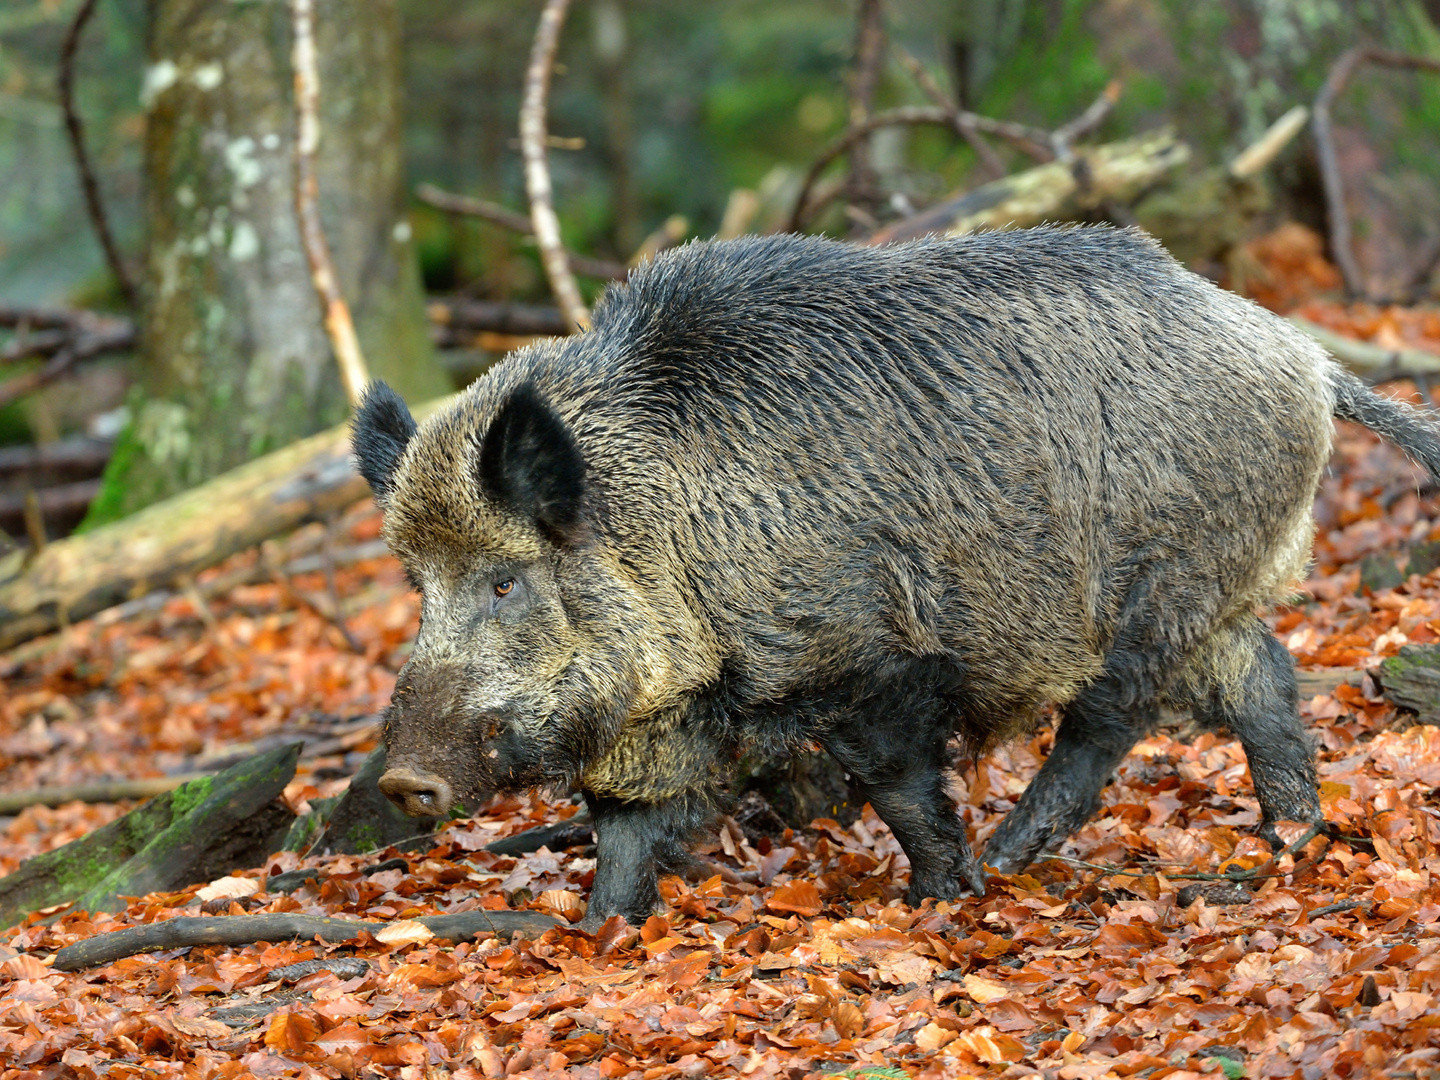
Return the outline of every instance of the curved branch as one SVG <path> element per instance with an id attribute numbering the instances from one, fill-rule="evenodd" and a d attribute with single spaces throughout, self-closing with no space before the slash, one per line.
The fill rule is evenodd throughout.
<path id="1" fill-rule="evenodd" d="M 531 206 L 531 220 L 542 262 L 559 306 L 574 330 L 581 331 L 589 328 L 589 313 L 580 295 L 561 238 L 558 219 L 553 206 L 551 181 L 546 154 L 546 102 L 554 59 L 569 0 L 547 0 L 537 30 L 525 78 L 523 100 L 519 116 L 519 129 L 527 192 Z"/>
<path id="2" fill-rule="evenodd" d="M 482 199 L 447 192 L 430 184 L 420 184 L 414 193 L 421 202 L 447 212 L 476 217 L 525 236 L 534 237 L 531 219 L 497 204 Z M 566 255 L 575 272 L 583 276 L 606 280 L 623 280 L 628 276 L 629 268 L 623 264 L 577 254 L 566 249 Z"/>
<path id="3" fill-rule="evenodd" d="M 177 918 L 135 926 L 90 938 L 59 950 L 54 957 L 54 970 L 69 972 L 107 964 L 137 953 L 206 945 L 246 945 L 261 941 L 279 942 L 294 939 L 320 939 L 329 942 L 351 941 L 366 932 L 374 934 L 393 924 L 303 915 L 270 913 L 253 915 Z M 511 936 L 516 933 L 540 934 L 561 924 L 555 918 L 536 912 L 475 910 L 457 914 L 432 916 L 415 919 L 439 938 L 459 942 L 490 934 Z"/>
<path id="4" fill-rule="evenodd" d="M 296 138 L 294 152 L 295 204 L 300 234 L 315 290 L 324 310 L 324 322 L 350 403 L 358 404 L 369 377 L 349 308 L 341 293 L 319 214 L 315 154 L 321 134 L 318 109 L 319 83 L 314 36 L 314 0 L 291 0 L 293 35 L 292 59 L 296 116 Z"/>
<path id="5" fill-rule="evenodd" d="M 1349 50 L 1334 64 L 1314 102 L 1311 120 L 1325 193 L 1331 252 L 1340 269 L 1347 291 L 1354 296 L 1367 296 L 1366 283 L 1353 250 L 1351 226 L 1345 203 L 1343 181 L 1334 145 L 1331 123 L 1331 108 L 1359 66 L 1368 63 L 1386 66 L 1440 72 L 1440 60 L 1421 56 L 1371 48 L 1360 47 Z"/>
<path id="6" fill-rule="evenodd" d="M 824 149 L 811 166 L 802 182 L 787 227 L 788 231 L 798 231 L 807 219 L 829 199 L 817 200 L 811 206 L 809 195 L 820 175 L 832 162 L 844 154 L 855 144 L 880 128 L 901 125 L 936 125 L 950 127 L 963 135 L 966 127 L 1005 139 L 1041 160 L 1048 161 L 1054 157 L 1048 147 L 1049 133 L 1020 124 L 998 121 L 962 110 L 939 107 L 906 106 L 871 115 L 865 122 L 851 127 Z"/>
<path id="7" fill-rule="evenodd" d="M 938 107 L 945 109 L 954 115 L 962 112 L 957 103 L 950 99 L 917 58 L 897 43 L 891 43 L 893 51 L 921 90 Z M 983 167 L 990 175 L 990 179 L 997 179 L 1005 175 L 1008 170 L 996 150 L 982 137 L 974 126 L 964 122 L 962 118 L 957 118 L 956 125 L 961 134 L 975 151 Z"/>
<path id="8" fill-rule="evenodd" d="M 65 36 L 60 53 L 59 94 L 70 144 L 80 177 L 86 208 L 103 250 L 106 261 L 128 305 L 134 308 L 137 303 L 137 292 L 122 259 L 110 228 L 98 184 L 85 146 L 83 126 L 75 107 L 74 94 L 74 64 L 82 32 L 93 14 L 97 0 L 84 0 Z"/>

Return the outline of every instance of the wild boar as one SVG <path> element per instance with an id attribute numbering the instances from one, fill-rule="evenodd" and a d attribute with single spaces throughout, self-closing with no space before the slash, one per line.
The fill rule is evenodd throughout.
<path id="1" fill-rule="evenodd" d="M 689 245 L 662 255 L 603 296 L 588 333 L 522 348 L 419 429 L 394 391 L 374 384 L 354 420 L 354 454 L 384 513 L 384 537 L 422 597 L 422 625 L 387 712 L 385 793 L 413 815 L 443 814 L 456 800 L 497 789 L 578 785 L 594 815 L 598 860 L 585 926 L 615 914 L 642 921 L 658 902 L 657 874 L 685 862 L 685 844 L 721 807 L 731 765 L 744 747 L 777 754 L 817 743 L 837 758 L 910 858 L 910 901 L 984 891 L 985 881 L 945 785 L 954 745 L 974 754 L 1030 731 L 1047 702 L 1061 715 L 1053 753 L 985 850 L 986 864 L 1013 873 L 1087 821 L 1112 770 L 1167 705 L 1242 740 L 1270 842 L 1276 820 L 1320 821 L 1312 747 L 1298 716 L 1292 658 L 1255 613 L 1290 592 L 1310 559 L 1313 497 L 1331 447 L 1333 415 L 1364 422 L 1437 471 L 1440 439 L 1427 418 L 1369 391 L 1290 324 L 1186 271 L 1139 231 L 1046 228 L 868 248 L 794 235 Z"/>

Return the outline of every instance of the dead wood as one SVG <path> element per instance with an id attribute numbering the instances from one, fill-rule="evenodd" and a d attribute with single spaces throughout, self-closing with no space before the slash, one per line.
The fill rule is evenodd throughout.
<path id="1" fill-rule="evenodd" d="M 80 178 L 86 209 L 101 245 L 106 260 L 126 301 L 133 309 L 137 304 L 137 290 L 120 254 L 108 221 L 98 183 L 86 147 L 83 128 L 74 100 L 74 76 L 75 58 L 83 30 L 93 14 L 97 0 L 83 0 L 67 31 L 61 47 L 58 86 L 59 96 L 71 149 Z"/>
<path id="2" fill-rule="evenodd" d="M 1440 354 L 1420 349 L 1390 349 L 1345 337 L 1327 328 L 1298 316 L 1290 316 L 1289 321 L 1326 348 L 1340 363 L 1356 374 L 1373 381 L 1381 381 L 1409 376 L 1431 375 L 1440 371 Z"/>
<path id="3" fill-rule="evenodd" d="M 1429 645 L 1404 645 L 1396 656 L 1388 658 L 1381 663 L 1377 676 L 1385 697 L 1400 708 L 1415 712 L 1419 723 L 1433 724 L 1440 720 L 1440 647 Z"/>
<path id="4" fill-rule="evenodd" d="M 546 151 L 546 103 L 560 33 L 570 0 L 547 0 L 540 19 L 525 76 L 523 100 L 519 117 L 519 130 L 525 167 L 526 188 L 531 207 L 531 220 L 542 263 L 559 306 L 574 330 L 583 330 L 589 327 L 589 313 L 579 293 L 560 234 L 559 222 L 553 206 L 552 186 Z"/>
<path id="5" fill-rule="evenodd" d="M 290 914 L 261 914 L 236 916 L 181 917 L 104 934 L 61 949 L 55 954 L 54 969 L 61 971 L 76 971 L 105 964 L 139 953 L 207 945 L 246 945 L 261 941 L 320 940 L 333 943 L 356 940 L 363 934 L 375 934 L 393 924 Z M 476 910 L 457 914 L 424 917 L 414 920 L 429 929 L 435 937 L 458 943 L 491 935 L 508 938 L 516 934 L 538 936 L 562 923 L 540 912 Z"/>
<path id="6" fill-rule="evenodd" d="M 421 184 L 416 189 L 416 196 L 420 201 L 447 212 L 480 218 L 514 232 L 534 238 L 534 229 L 530 218 L 487 200 L 446 192 L 430 184 Z M 605 280 L 625 280 L 630 268 L 623 264 L 577 254 L 567 248 L 566 253 L 571 268 L 580 275 Z"/>
<path id="7" fill-rule="evenodd" d="M 426 308 L 433 324 L 448 331 L 487 332 L 520 336 L 540 335 L 563 336 L 571 331 L 562 313 L 554 307 L 513 302 L 483 301 L 460 297 L 432 300 Z"/>
<path id="8" fill-rule="evenodd" d="M 291 742 L 214 775 L 201 777 L 147 802 L 116 821 L 62 847 L 28 860 L 0 882 L 0 926 L 10 926 L 30 912 L 72 900 L 79 910 L 95 912 L 116 910 L 119 898 L 176 889 L 257 864 L 270 854 L 295 816 L 279 797 L 295 771 L 301 744 Z"/>
<path id="9" fill-rule="evenodd" d="M 1080 217 L 1112 203 L 1126 204 L 1163 180 L 1191 157 L 1189 147 L 1166 127 L 1152 133 L 1113 143 L 1076 149 L 1070 162 L 1053 161 L 984 185 L 879 230 L 866 242 L 881 244 L 937 233 L 958 236 L 984 229 L 1025 226 Z"/>

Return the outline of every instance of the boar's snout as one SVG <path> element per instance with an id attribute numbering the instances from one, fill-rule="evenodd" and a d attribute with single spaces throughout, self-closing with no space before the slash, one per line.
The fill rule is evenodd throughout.
<path id="1" fill-rule="evenodd" d="M 414 817 L 436 817 L 448 813 L 453 803 L 452 787 L 444 780 L 428 772 L 418 772 L 408 767 L 401 766 L 388 769 L 378 781 L 379 790 L 408 815 Z"/>

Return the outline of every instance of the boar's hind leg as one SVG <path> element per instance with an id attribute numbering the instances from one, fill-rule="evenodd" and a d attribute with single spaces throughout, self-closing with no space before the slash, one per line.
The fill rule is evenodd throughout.
<path id="1" fill-rule="evenodd" d="M 1299 717 L 1293 658 L 1260 619 L 1248 616 L 1217 634 L 1180 680 L 1179 692 L 1170 694 L 1177 704 L 1190 705 L 1197 721 L 1209 728 L 1225 728 L 1241 739 L 1262 813 L 1261 836 L 1274 845 L 1284 846 L 1273 825 L 1277 821 L 1321 822 L 1323 818 L 1318 798 L 1313 744 Z"/>
<path id="2" fill-rule="evenodd" d="M 713 803 L 707 798 L 682 795 L 653 803 L 584 793 L 591 814 L 596 838 L 597 860 L 594 880 L 582 928 L 592 932 L 611 916 L 618 914 L 634 925 L 643 924 L 659 905 L 658 874 L 675 871 L 689 862 L 684 843 L 714 815 Z"/>
<path id="3" fill-rule="evenodd" d="M 907 900 L 915 905 L 925 898 L 955 899 L 968 889 L 979 897 L 985 893 L 985 880 L 970 848 L 965 825 L 945 788 L 944 769 L 948 761 L 945 738 L 929 738 L 917 731 L 900 738 L 897 732 L 877 732 L 859 724 L 856 729 L 834 730 L 821 741 L 847 772 L 858 791 L 890 828 L 911 862 L 911 882 Z"/>
<path id="4" fill-rule="evenodd" d="M 1084 824 L 1099 808 L 1101 790 L 1139 737 L 1153 724 L 1156 714 L 1155 706 L 1131 704 L 1118 678 L 1102 677 L 1065 706 L 1052 750 L 1014 809 L 1004 818 L 984 850 L 983 863 L 1009 875 L 1024 870 L 1044 849 L 1058 845 Z"/>

